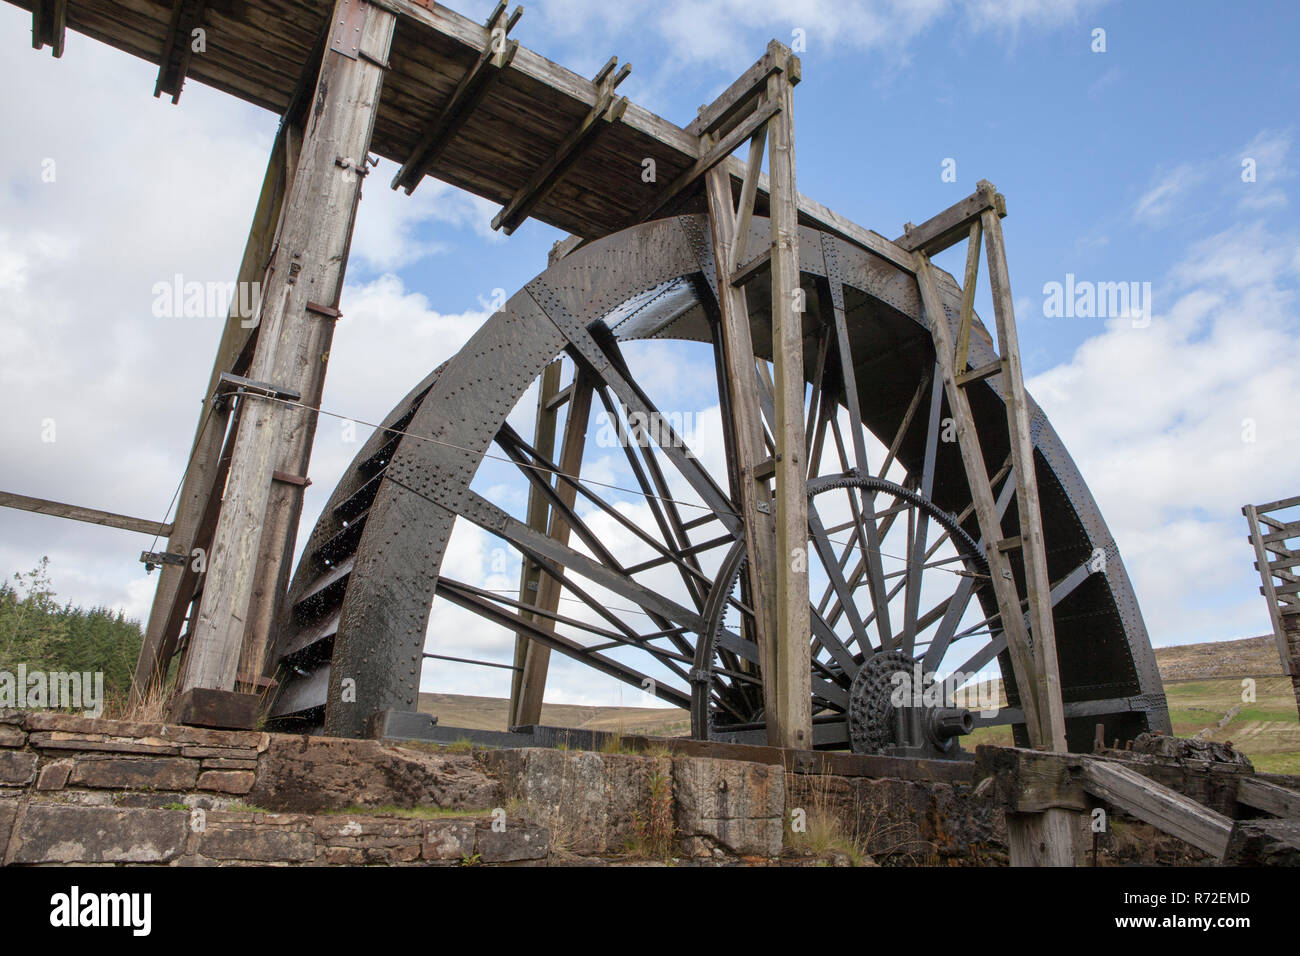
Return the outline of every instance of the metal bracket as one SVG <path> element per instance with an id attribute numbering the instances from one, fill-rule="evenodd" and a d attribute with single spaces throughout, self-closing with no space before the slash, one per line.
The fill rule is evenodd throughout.
<path id="1" fill-rule="evenodd" d="M 311 485 L 311 481 L 308 477 L 295 475 L 281 471 L 273 471 L 272 480 L 289 484 L 304 488 Z"/>
<path id="2" fill-rule="evenodd" d="M 184 566 L 189 558 L 185 555 L 167 552 L 155 552 L 143 551 L 140 556 L 140 561 L 145 564 L 146 572 L 150 573 L 157 567 L 164 565 Z"/>
<path id="3" fill-rule="evenodd" d="M 364 177 L 369 174 L 371 165 L 370 158 L 366 156 L 359 165 L 351 160 L 342 156 L 336 156 L 335 161 L 335 165 L 345 169 L 350 169 L 356 172 L 360 177 Z"/>
<path id="4" fill-rule="evenodd" d="M 299 401 L 301 397 L 299 392 L 279 387 L 272 384 L 250 379 L 227 372 L 222 372 L 213 395 L 214 402 L 218 403 L 218 408 L 227 395 L 251 395 L 285 400 L 295 402 Z"/>
<path id="5" fill-rule="evenodd" d="M 305 304 L 305 309 L 310 312 L 333 319 L 338 319 L 342 317 L 342 313 L 336 308 L 309 301 Z"/>
<path id="6" fill-rule="evenodd" d="M 362 30 L 366 20 L 368 4 L 363 0 L 341 0 L 339 17 L 332 28 L 330 49 L 354 60 L 358 58 Z"/>

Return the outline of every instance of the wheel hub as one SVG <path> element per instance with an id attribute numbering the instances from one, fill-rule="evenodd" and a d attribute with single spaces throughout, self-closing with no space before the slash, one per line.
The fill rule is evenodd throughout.
<path id="1" fill-rule="evenodd" d="M 957 738 L 973 730 L 973 718 L 969 710 L 932 702 L 943 697 L 930 674 L 923 674 L 919 663 L 901 650 L 877 652 L 865 662 L 854 679 L 850 688 L 849 727 L 851 750 L 861 754 L 889 754 L 919 757 L 951 757 L 957 749 Z"/>

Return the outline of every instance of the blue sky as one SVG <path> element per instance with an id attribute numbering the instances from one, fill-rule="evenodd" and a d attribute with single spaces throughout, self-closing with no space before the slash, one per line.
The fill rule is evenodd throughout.
<path id="1" fill-rule="evenodd" d="M 630 0 L 613 8 L 593 0 L 530 3 L 513 35 L 542 54 L 589 76 L 613 53 L 634 66 L 620 93 L 682 125 L 761 54 L 768 39 L 807 38 L 795 107 L 799 190 L 889 239 L 961 198 L 987 177 L 1008 197 L 1004 228 L 1028 382 L 1088 480 L 1123 551 L 1156 645 L 1241 637 L 1268 630 L 1239 506 L 1300 493 L 1300 425 L 1295 412 L 1300 248 L 1294 223 L 1300 8 L 1288 2 L 1246 4 L 1016 0 L 1007 3 Z M 74 35 L 62 60 L 30 50 L 28 14 L 0 4 L 0 81 L 12 94 L 0 102 L 0 338 L 0 398 L 10 410 L 0 427 L 0 488 L 160 518 L 183 467 L 220 323 L 202 320 L 160 322 L 149 313 L 151 284 L 176 273 L 220 282 L 234 276 L 276 118 L 191 82 L 177 107 L 152 98 L 152 67 Z M 543 268 L 556 230 L 530 221 L 508 239 L 490 232 L 493 205 L 427 180 L 411 198 L 388 191 L 388 163 L 366 184 L 325 406 L 375 421 L 426 371 L 447 357 L 484 317 L 494 288 L 512 293 Z M 134 558 L 149 542 L 126 533 L 0 512 L 0 571 L 25 570 L 50 553 L 60 596 L 146 614 L 153 584 Z M 1150 282 L 1152 320 L 1141 329 L 1125 318 L 1047 318 L 1043 287 L 1068 275 L 1093 282 Z M 353 451 L 326 420 L 317 441 L 304 520 L 310 524 Z M 565 670 L 554 683 L 560 699 L 612 701 L 616 692 Z M 459 559 L 469 568 L 490 552 L 471 542 Z M 38 440 L 46 417 L 60 423 L 57 444 Z M 58 160 L 58 184 L 41 183 L 41 162 Z M 491 1 L 452 4 L 481 21 Z M 456 672 L 458 689 L 500 691 Z M 956 182 L 941 180 L 944 160 L 955 160 Z M 1242 181 L 1242 160 L 1254 159 L 1255 181 Z M 1095 29 L 1105 30 L 1105 52 L 1092 52 Z M 955 251 L 939 262 L 959 272 Z"/>

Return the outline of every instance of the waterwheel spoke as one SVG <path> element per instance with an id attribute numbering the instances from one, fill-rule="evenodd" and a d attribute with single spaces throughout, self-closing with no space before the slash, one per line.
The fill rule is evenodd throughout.
<path id="1" fill-rule="evenodd" d="M 900 646 L 909 656 L 914 653 L 922 576 L 922 567 L 925 561 L 925 552 L 929 518 L 928 514 L 922 511 L 918 515 L 909 553 L 904 612 L 904 627 Z M 941 376 L 932 375 L 933 384 L 931 391 L 925 450 L 919 486 L 920 494 L 927 499 L 932 498 L 943 395 Z"/>

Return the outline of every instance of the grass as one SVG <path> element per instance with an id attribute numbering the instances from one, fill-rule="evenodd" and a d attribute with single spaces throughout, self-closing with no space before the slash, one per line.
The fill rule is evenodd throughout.
<path id="1" fill-rule="evenodd" d="M 802 806 L 793 807 L 785 822 L 787 845 L 801 854 L 822 856 L 837 852 L 846 856 L 854 867 L 862 866 L 871 861 L 868 848 L 875 833 L 862 830 L 857 813 L 846 814 L 843 809 L 836 806 L 830 791 L 831 777 L 820 775 L 809 780 L 801 780 L 799 788 L 787 802 L 787 806 L 797 800 Z M 882 811 L 878 811 L 868 830 L 875 831 Z M 845 816 L 849 816 L 852 822 L 846 822 Z"/>
<path id="2" fill-rule="evenodd" d="M 633 835 L 629 841 L 627 851 L 635 857 L 668 861 L 672 858 L 676 844 L 671 781 L 670 764 L 666 761 L 656 759 L 648 777 L 648 799 L 645 809 L 633 813 Z"/>
<path id="3" fill-rule="evenodd" d="M 1252 761 L 1257 771 L 1268 773 L 1291 775 L 1300 775 L 1300 754 L 1290 753 L 1282 754 L 1266 754 L 1253 757 Z"/>
<path id="4" fill-rule="evenodd" d="M 1242 681 L 1238 678 L 1207 679 L 1188 682 L 1170 682 L 1165 685 L 1173 731 L 1176 736 L 1201 738 L 1221 743 L 1228 741 L 1248 756 L 1260 771 L 1280 773 L 1300 773 L 1300 727 L 1290 680 L 1284 677 L 1255 679 L 1256 700 L 1242 702 Z M 980 744 L 1007 746 L 1013 745 L 1010 727 L 981 727 L 962 740 L 963 749 L 972 750 Z M 1230 714 L 1231 718 L 1220 728 L 1217 724 Z"/>

